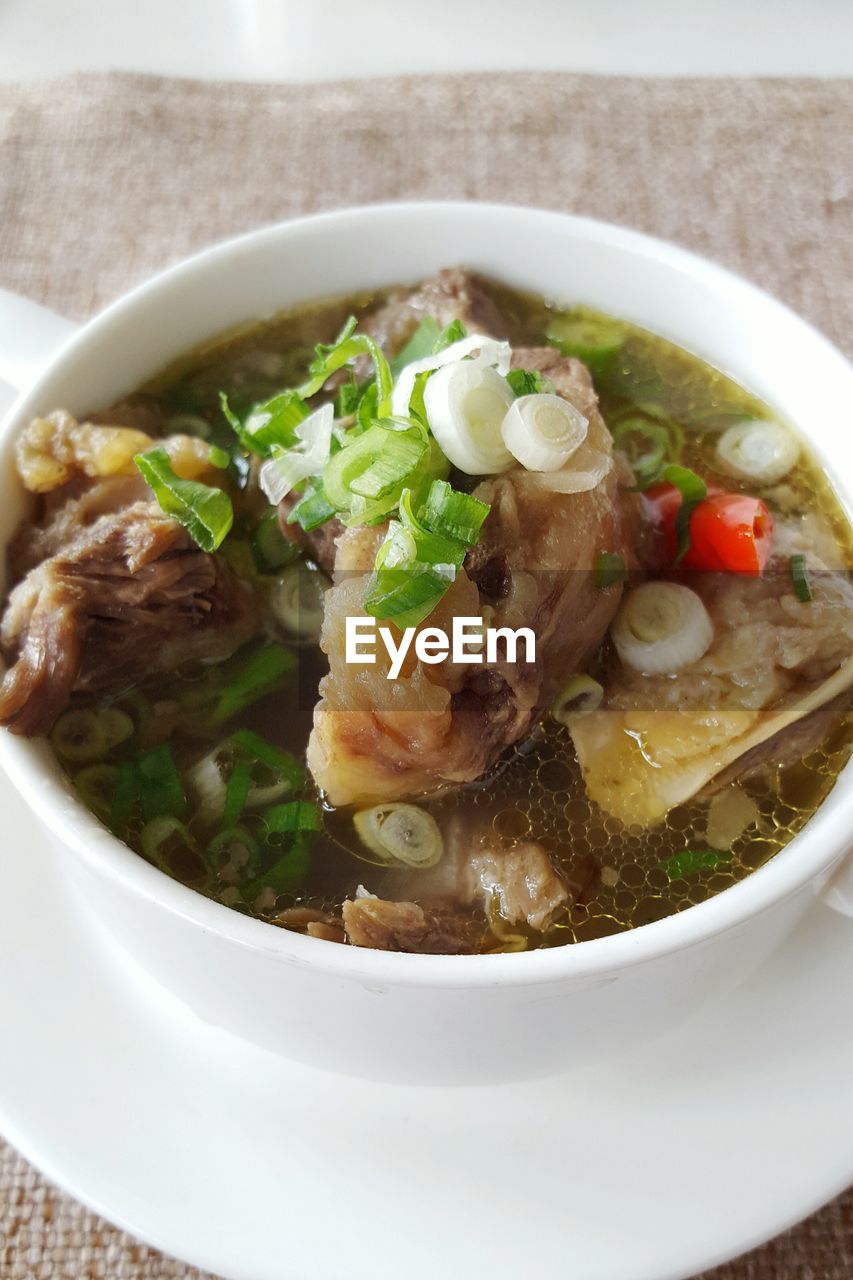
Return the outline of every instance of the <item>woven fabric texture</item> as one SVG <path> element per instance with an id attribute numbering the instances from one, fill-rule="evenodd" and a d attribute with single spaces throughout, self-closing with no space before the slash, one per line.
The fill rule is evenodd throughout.
<path id="1" fill-rule="evenodd" d="M 411 198 L 454 198 L 508 201 L 592 215 L 671 239 L 740 271 L 804 314 L 850 354 L 853 344 L 853 82 L 826 80 L 652 80 L 520 73 L 409 78 L 293 86 L 200 82 L 127 75 L 81 75 L 51 82 L 0 86 L 0 283 L 74 318 L 84 318 L 135 283 L 211 241 L 289 216 L 351 204 Z M 9 1147 L 0 1144 L 0 1276 L 5 1280 L 198 1280 L 200 1273 L 141 1246 L 54 1190 Z M 853 1192 L 786 1235 L 713 1273 L 714 1280 L 853 1280 Z"/>

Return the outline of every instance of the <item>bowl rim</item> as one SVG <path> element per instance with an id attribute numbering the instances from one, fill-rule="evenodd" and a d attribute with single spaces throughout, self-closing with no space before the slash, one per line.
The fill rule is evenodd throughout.
<path id="1" fill-rule="evenodd" d="M 71 848 L 87 867 L 196 928 L 279 961 L 378 986 L 477 988 L 532 986 L 600 976 L 704 944 L 801 891 L 829 871 L 848 851 L 841 822 L 853 803 L 853 760 L 843 769 L 832 790 L 805 827 L 774 858 L 731 887 L 686 910 L 634 929 L 577 944 L 495 955 L 424 955 L 351 947 L 301 935 L 244 915 L 178 882 L 149 864 L 105 828 L 49 769 L 47 744 L 26 740 L 5 731 L 0 734 L 0 765 L 57 841 Z M 783 303 L 730 270 L 677 245 L 619 225 L 587 217 L 523 205 L 470 201 L 407 201 L 355 206 L 286 219 L 218 242 L 164 269 L 119 297 L 79 328 L 55 353 L 35 382 L 15 399 L 0 428 L 0 462 L 7 458 L 19 425 L 60 367 L 67 367 L 116 323 L 166 290 L 214 270 L 227 260 L 277 242 L 284 245 L 318 229 L 330 235 L 389 219 L 404 222 L 426 218 L 494 219 L 530 230 L 531 223 L 560 227 L 573 237 L 613 246 L 667 265 L 726 294 L 747 297 L 794 325 L 853 382 L 853 367 L 827 338 Z"/>

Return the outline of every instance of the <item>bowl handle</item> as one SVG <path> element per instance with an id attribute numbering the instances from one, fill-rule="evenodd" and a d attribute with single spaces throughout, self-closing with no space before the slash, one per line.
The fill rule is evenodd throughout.
<path id="1" fill-rule="evenodd" d="M 853 852 L 850 852 L 833 873 L 821 892 L 821 896 L 824 903 L 836 911 L 853 919 Z"/>
<path id="2" fill-rule="evenodd" d="M 48 309 L 16 294 L 0 289 L 0 409 L 5 408 L 15 394 L 28 386 L 38 375 L 59 347 L 67 341 L 80 326 Z"/>

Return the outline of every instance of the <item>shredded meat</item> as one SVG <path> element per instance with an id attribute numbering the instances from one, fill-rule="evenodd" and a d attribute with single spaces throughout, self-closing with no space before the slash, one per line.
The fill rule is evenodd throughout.
<path id="1" fill-rule="evenodd" d="M 10 594 L 0 630 L 4 655 L 11 665 L 0 688 L 0 723 L 25 736 L 47 733 L 75 691 L 99 692 L 121 687 L 153 672 L 169 670 L 192 658 L 224 658 L 255 632 L 257 621 L 250 596 L 222 559 L 202 552 L 177 523 L 165 516 L 155 503 L 140 501 L 97 517 L 26 574 Z M 72 529 L 67 519 L 58 514 L 63 535 Z M 49 529 L 41 531 L 45 546 L 52 545 Z"/>
<path id="2" fill-rule="evenodd" d="M 467 867 L 469 883 L 466 901 L 494 897 L 500 915 L 509 924 L 525 924 L 534 930 L 542 930 L 547 926 L 557 909 L 568 901 L 569 893 L 565 880 L 558 874 L 542 846 L 534 842 L 523 842 L 507 850 L 484 850 L 473 854 Z"/>
<path id="3" fill-rule="evenodd" d="M 506 324 L 483 281 L 474 273 L 461 268 L 448 268 L 425 282 L 414 292 L 398 291 L 392 294 L 383 306 L 366 319 L 363 327 L 392 356 L 399 351 L 425 316 L 430 315 L 442 329 L 455 320 L 460 320 L 470 333 L 481 333 L 495 337 L 505 337 Z"/>
<path id="4" fill-rule="evenodd" d="M 482 945 L 485 931 L 471 919 L 458 913 L 428 910 L 414 902 L 396 902 L 367 897 L 343 903 L 343 918 L 347 941 L 353 945 L 378 949 L 420 953 L 459 954 L 475 952 Z"/>

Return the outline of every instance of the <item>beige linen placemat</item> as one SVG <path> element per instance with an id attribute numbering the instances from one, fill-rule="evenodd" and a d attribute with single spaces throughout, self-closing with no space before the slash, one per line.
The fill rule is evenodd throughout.
<path id="1" fill-rule="evenodd" d="M 850 353 L 853 345 L 853 81 L 644 80 L 516 72 L 298 86 L 215 84 L 133 76 L 82 75 L 51 83 L 0 87 L 0 284 L 81 319 L 145 276 L 212 240 L 295 214 L 360 202 L 413 198 L 474 198 L 526 203 L 603 217 L 681 242 L 749 276 L 811 319 Z M 9 1148 L 0 1145 L 0 1276 L 5 1280 L 174 1280 L 199 1274 L 131 1241 L 53 1190 Z M 714 1274 L 714 1280 L 853 1280 L 853 1197 L 850 1193 L 786 1236 Z"/>

